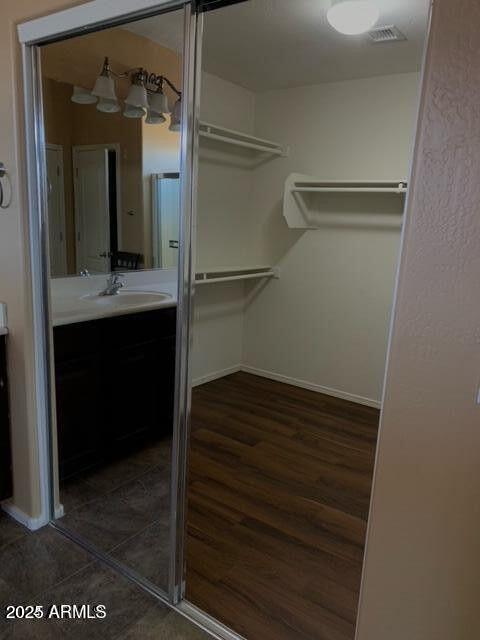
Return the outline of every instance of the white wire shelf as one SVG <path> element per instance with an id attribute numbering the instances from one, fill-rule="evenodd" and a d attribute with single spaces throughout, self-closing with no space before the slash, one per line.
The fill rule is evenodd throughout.
<path id="1" fill-rule="evenodd" d="M 401 195 L 406 193 L 408 189 L 408 185 L 406 181 L 333 181 L 329 182 L 317 181 L 307 181 L 295 180 L 290 189 L 291 193 L 300 192 L 323 193 L 380 193 L 389 193 Z"/>
<path id="2" fill-rule="evenodd" d="M 279 272 L 278 268 L 270 267 L 253 267 L 249 268 L 227 268 L 213 269 L 196 272 L 195 285 L 213 284 L 223 282 L 231 282 L 244 280 L 268 278 L 279 278 Z"/>
<path id="3" fill-rule="evenodd" d="M 356 224 L 369 220 L 367 224 L 390 226 L 398 226 L 403 210 L 404 197 L 409 189 L 407 180 L 333 181 L 321 180 L 315 177 L 293 173 L 286 179 L 284 193 L 283 214 L 289 228 L 306 229 L 317 229 L 323 224 L 327 223 L 331 224 L 336 216 L 342 216 L 345 222 L 350 215 L 350 220 Z M 355 195 L 359 196 L 358 205 L 352 210 L 352 200 L 341 199 L 342 196 Z M 370 200 L 364 200 L 362 196 L 370 196 Z M 325 198 L 316 198 L 317 194 Z"/>
<path id="4" fill-rule="evenodd" d="M 234 130 L 226 128 L 206 122 L 200 122 L 199 136 L 231 145 L 249 149 L 260 152 L 274 155 L 286 157 L 289 150 L 278 143 L 268 140 L 260 138 Z"/>

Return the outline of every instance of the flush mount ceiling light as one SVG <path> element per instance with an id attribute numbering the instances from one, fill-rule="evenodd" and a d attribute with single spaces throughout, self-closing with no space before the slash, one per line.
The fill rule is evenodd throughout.
<path id="1" fill-rule="evenodd" d="M 331 26 L 339 32 L 346 35 L 356 35 L 364 33 L 370 30 L 376 23 L 380 16 L 380 9 L 370 0 L 333 0 L 333 3 L 327 13 L 327 18 Z"/>
<path id="2" fill-rule="evenodd" d="M 182 94 L 166 76 L 150 73 L 141 67 L 128 70 L 122 73 L 117 73 L 111 68 L 108 57 L 105 57 L 100 75 L 97 77 L 94 87 L 91 92 L 79 86 L 74 86 L 71 101 L 80 104 L 92 104 L 97 103 L 97 110 L 106 114 L 119 112 L 121 107 L 116 95 L 115 80 L 130 80 L 130 87 L 125 102 L 123 115 L 128 118 L 142 118 L 147 115 L 147 124 L 161 124 L 167 121 L 165 115 L 170 113 L 169 102 L 168 98 L 164 91 L 165 84 L 170 89 L 177 99 L 170 122 L 170 131 L 181 131 L 181 100 Z"/>

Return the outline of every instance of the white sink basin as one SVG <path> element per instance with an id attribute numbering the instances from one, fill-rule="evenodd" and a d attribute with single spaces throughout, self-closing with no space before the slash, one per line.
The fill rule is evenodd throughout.
<path id="1" fill-rule="evenodd" d="M 102 296 L 98 294 L 90 294 L 82 296 L 81 300 L 103 307 L 126 307 L 130 306 L 135 307 L 146 305 L 153 305 L 172 298 L 170 294 L 151 291 L 143 291 L 121 290 L 118 294 L 109 296 Z"/>

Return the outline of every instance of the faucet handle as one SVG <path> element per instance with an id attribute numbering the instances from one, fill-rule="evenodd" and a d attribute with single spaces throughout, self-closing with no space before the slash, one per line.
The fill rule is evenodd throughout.
<path id="1" fill-rule="evenodd" d="M 117 272 L 113 272 L 110 277 L 110 281 L 112 285 L 115 285 L 120 287 L 124 287 L 126 283 L 125 280 L 126 277 L 125 274 Z"/>

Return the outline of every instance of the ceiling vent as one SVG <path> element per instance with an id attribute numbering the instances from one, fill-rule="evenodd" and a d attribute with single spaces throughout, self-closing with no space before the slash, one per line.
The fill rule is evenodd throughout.
<path id="1" fill-rule="evenodd" d="M 376 28 L 368 32 L 368 35 L 371 41 L 376 44 L 381 43 L 401 41 L 407 40 L 406 36 L 395 26 L 391 25 L 392 26 L 387 26 Z"/>

